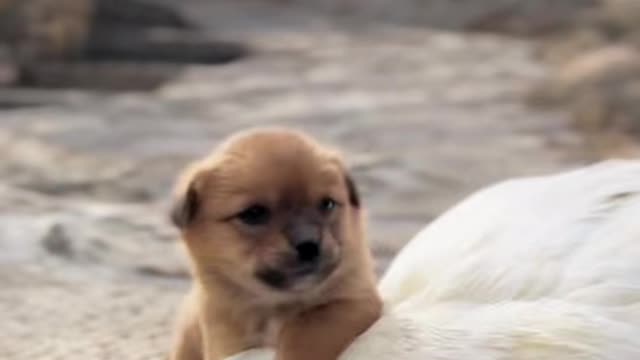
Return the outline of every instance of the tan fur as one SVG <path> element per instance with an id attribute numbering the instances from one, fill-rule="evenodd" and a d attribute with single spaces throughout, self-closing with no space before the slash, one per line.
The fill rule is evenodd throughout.
<path id="1" fill-rule="evenodd" d="M 376 290 L 371 258 L 364 236 L 362 211 L 349 183 L 344 164 L 337 154 L 300 133 L 283 129 L 264 129 L 245 132 L 230 138 L 210 155 L 187 169 L 177 187 L 175 220 L 181 229 L 184 244 L 191 258 L 194 285 L 183 306 L 173 351 L 172 360 L 219 360 L 252 347 L 271 346 L 277 348 L 277 360 L 334 360 L 360 334 L 379 318 L 382 305 Z M 291 246 L 280 229 L 295 216 L 312 213 L 321 199 L 328 195 L 339 204 L 331 213 L 323 215 L 321 248 L 326 257 L 321 260 L 335 270 L 302 278 L 292 278 L 289 289 L 273 289 L 255 277 L 257 271 L 266 267 L 277 267 Z M 272 210 L 273 218 L 267 225 L 255 227 L 240 222 L 235 215 L 254 203 L 266 204 Z"/>

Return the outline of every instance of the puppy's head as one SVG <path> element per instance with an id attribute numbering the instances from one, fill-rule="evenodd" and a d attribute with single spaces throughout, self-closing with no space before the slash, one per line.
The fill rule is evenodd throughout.
<path id="1" fill-rule="evenodd" d="M 281 129 L 263 129 L 242 133 L 230 138 L 208 157 L 192 165 L 185 173 L 177 188 L 172 220 L 181 231 L 198 274 L 256 293 L 261 292 L 294 293 L 308 290 L 320 285 L 357 251 L 362 241 L 362 227 L 357 190 L 339 157 L 333 152 L 300 133 Z"/>

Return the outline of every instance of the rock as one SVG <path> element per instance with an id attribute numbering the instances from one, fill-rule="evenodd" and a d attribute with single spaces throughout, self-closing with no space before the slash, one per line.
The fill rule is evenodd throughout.
<path id="1" fill-rule="evenodd" d="M 566 26 L 572 23 L 577 13 L 596 4 L 595 0 L 538 0 L 534 1 L 524 0 L 456 0 L 399 0 L 395 1 L 365 0 L 266 0 L 284 6 L 296 6 L 316 9 L 343 17 L 355 18 L 367 21 L 378 21 L 416 25 L 457 30 L 471 30 L 496 31 L 519 35 L 540 33 Z"/>
<path id="2" fill-rule="evenodd" d="M 556 76 L 557 91 L 560 97 L 580 96 L 582 92 L 601 91 L 606 91 L 610 89 L 640 76 L 640 52 L 635 48 L 624 46 L 610 46 L 587 53 L 582 56 L 560 68 Z"/>
<path id="3" fill-rule="evenodd" d="M 598 47 L 606 47 L 612 45 L 619 45 L 640 47 L 640 2 L 633 0 L 603 0 L 596 6 L 589 8 L 574 17 L 573 25 L 546 38 L 543 44 L 543 50 L 546 59 L 556 64 L 572 61 L 575 56 L 582 55 L 581 53 L 594 50 Z"/>
<path id="4" fill-rule="evenodd" d="M 537 52 L 541 56 L 544 61 L 553 66 L 561 66 L 572 61 L 578 56 L 601 48 L 607 46 L 610 40 L 603 32 L 596 28 L 586 26 L 574 29 L 549 36 L 541 43 Z"/>
<path id="5" fill-rule="evenodd" d="M 96 0 L 95 13 L 95 24 L 99 27 L 155 27 L 185 29 L 193 28 L 193 24 L 189 21 L 174 7 L 169 7 L 158 4 L 148 0 Z"/>
<path id="6" fill-rule="evenodd" d="M 21 84 L 25 86 L 46 89 L 86 89 L 120 91 L 136 90 L 141 91 L 152 90 L 162 85 L 173 78 L 183 70 L 183 65 L 168 63 L 145 63 L 114 61 L 102 61 L 98 62 L 41 62 L 29 64 L 22 69 Z M 136 52 L 145 50 L 140 47 Z"/>
<path id="7" fill-rule="evenodd" d="M 604 95 L 609 92 L 614 92 L 630 81 L 634 81 L 640 77 L 640 52 L 633 47 L 625 46 L 607 46 L 587 53 L 574 59 L 554 70 L 549 76 L 535 91 L 533 97 L 540 103 L 570 103 L 586 94 L 592 97 L 595 92 Z"/>
<path id="8" fill-rule="evenodd" d="M 12 47 L 16 57 L 20 63 L 36 61 L 46 59 L 72 59 L 81 56 L 84 50 L 89 34 L 94 4 L 92 0 L 1 0 L 0 7 L 0 42 L 8 43 Z"/>
<path id="9" fill-rule="evenodd" d="M 623 134 L 640 136 L 640 72 L 635 78 L 624 81 L 612 87 L 601 89 L 594 88 L 577 96 L 571 105 L 575 125 L 579 129 L 591 135 L 614 131 Z"/>
<path id="10" fill-rule="evenodd" d="M 53 224 L 49 230 L 45 235 L 42 241 L 44 248 L 50 253 L 59 256 L 67 258 L 73 257 L 73 250 L 64 228 L 62 224 Z"/>
<path id="11" fill-rule="evenodd" d="M 604 0 L 602 8 L 603 13 L 602 15 L 608 25 L 616 27 L 618 31 L 628 31 L 636 29 L 640 29 L 640 2 L 636 0 Z"/>
<path id="12" fill-rule="evenodd" d="M 546 38 L 540 47 L 541 56 L 552 68 L 549 77 L 544 81 L 536 85 L 529 95 L 529 101 L 536 105 L 563 105 L 571 114 L 574 126 L 582 132 L 596 157 L 621 156 L 637 156 L 639 147 L 637 143 L 640 136 L 640 93 L 640 2 L 636 0 L 602 0 L 599 4 L 575 19 L 574 26 Z"/>
<path id="13" fill-rule="evenodd" d="M 513 35 L 537 35 L 555 32 L 567 28 L 573 27 L 580 18 L 583 12 L 592 9 L 598 2 L 589 0 L 584 1 L 580 0 L 563 1 L 547 0 L 527 1 L 504 1 L 501 8 L 496 5 L 500 1 L 493 1 L 492 7 L 485 8 L 487 12 L 469 22 L 464 28 L 471 30 L 482 30 L 495 31 Z M 475 6 L 481 7 L 486 6 L 486 2 L 475 1 Z"/>
<path id="14" fill-rule="evenodd" d="M 173 7 L 157 4 L 152 1 L 126 0 L 0 0 L 0 44 L 7 43 L 10 57 L 16 63 L 4 61 L 0 53 L 0 86 L 14 84 L 19 80 L 21 85 L 33 87 L 86 88 L 117 90 L 146 90 L 156 87 L 175 76 L 182 69 L 175 63 L 226 63 L 245 56 L 247 52 L 246 48 L 239 44 L 212 39 L 201 34 Z"/>
<path id="15" fill-rule="evenodd" d="M 541 85 L 532 93 L 532 100 L 538 104 L 564 105 L 570 110 L 574 126 L 585 134 L 589 144 L 599 156 L 619 156 L 628 155 L 629 149 L 634 148 L 632 136 L 640 137 L 640 50 L 627 46 L 619 45 L 606 47 L 589 52 L 561 66 Z"/>

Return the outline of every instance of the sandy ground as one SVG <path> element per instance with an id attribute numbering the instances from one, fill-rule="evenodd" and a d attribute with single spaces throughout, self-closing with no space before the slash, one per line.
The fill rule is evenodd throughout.
<path id="1" fill-rule="evenodd" d="M 175 234 L 165 218 L 169 190 L 177 171 L 193 158 L 205 153 L 227 134 L 256 125 L 278 124 L 300 128 L 344 150 L 369 210 L 371 243 L 381 273 L 395 252 L 420 228 L 456 201 L 484 185 L 510 177 L 546 173 L 583 164 L 581 139 L 569 129 L 566 113 L 536 111 L 523 105 L 523 95 L 546 71 L 532 56 L 534 44 L 498 36 L 452 33 L 386 26 L 352 29 L 307 15 L 239 10 L 194 0 L 184 4 L 194 17 L 214 34 L 250 44 L 255 50 L 251 57 L 225 66 L 188 68 L 155 92 L 106 94 L 69 91 L 57 93 L 55 105 L 0 110 L 0 334 L 0 358 L 5 360 L 32 359 L 159 359 L 168 349 L 169 324 L 180 295 L 188 285 L 183 259 L 176 247 Z"/>

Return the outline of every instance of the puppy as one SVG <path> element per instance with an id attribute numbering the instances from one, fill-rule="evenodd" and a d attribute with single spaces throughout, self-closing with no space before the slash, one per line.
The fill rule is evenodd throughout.
<path id="1" fill-rule="evenodd" d="M 183 306 L 172 354 L 172 360 L 219 360 L 250 348 L 268 346 L 276 348 L 277 360 L 335 360 L 348 345 L 379 318 L 382 306 L 376 287 L 370 252 L 364 237 L 363 217 L 357 190 L 338 155 L 301 133 L 284 129 L 258 129 L 232 136 L 209 156 L 188 168 L 177 187 L 172 219 L 180 231 L 191 262 L 194 285 Z"/>

